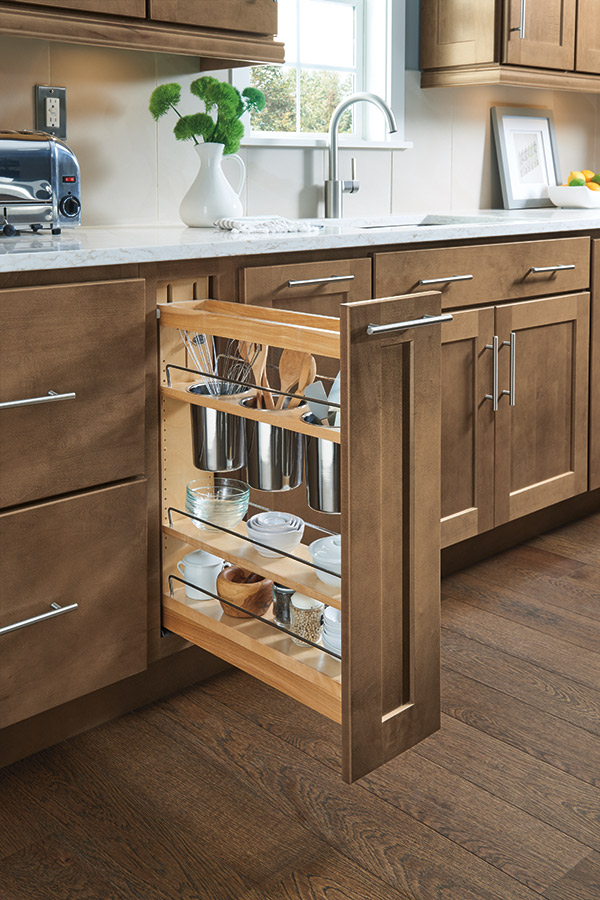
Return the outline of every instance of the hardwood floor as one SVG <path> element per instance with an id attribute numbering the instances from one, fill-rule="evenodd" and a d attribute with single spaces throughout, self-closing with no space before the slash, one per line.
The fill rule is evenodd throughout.
<path id="1" fill-rule="evenodd" d="M 443 584 L 443 727 L 436 735 L 351 787 L 340 781 L 339 729 L 327 720 L 236 670 L 97 728 L 0 771 L 0 899 L 5 900 L 536 900 L 599 900 L 600 891 L 600 513 L 448 577 Z"/>

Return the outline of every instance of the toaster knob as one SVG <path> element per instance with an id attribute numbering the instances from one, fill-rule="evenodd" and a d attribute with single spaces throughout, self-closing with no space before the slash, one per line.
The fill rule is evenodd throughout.
<path id="1" fill-rule="evenodd" d="M 68 218 L 75 218 L 79 213 L 81 208 L 81 204 L 78 198 L 71 195 L 67 195 L 60 200 L 59 205 L 59 210 L 61 214 Z"/>

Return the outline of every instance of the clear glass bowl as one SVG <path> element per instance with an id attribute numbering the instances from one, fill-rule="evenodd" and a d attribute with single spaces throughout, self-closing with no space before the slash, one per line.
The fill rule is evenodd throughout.
<path id="1" fill-rule="evenodd" d="M 190 482 L 186 488 L 186 512 L 197 515 L 202 519 L 219 526 L 232 529 L 243 520 L 248 508 L 250 487 L 247 483 L 235 479 L 221 478 L 215 478 L 212 484 L 207 485 L 197 481 Z M 219 532 L 217 528 L 194 519 L 194 524 L 200 529 L 213 532 Z"/>

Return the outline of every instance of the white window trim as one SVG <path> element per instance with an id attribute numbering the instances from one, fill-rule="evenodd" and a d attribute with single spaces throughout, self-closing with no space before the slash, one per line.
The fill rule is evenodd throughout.
<path id="1" fill-rule="evenodd" d="M 406 0 L 387 0 L 386 14 L 389 20 L 391 15 L 391 27 L 387 27 L 387 41 L 386 56 L 389 61 L 384 95 L 392 107 L 398 123 L 398 132 L 392 135 L 387 134 L 384 140 L 372 140 L 351 135 L 339 135 L 339 146 L 351 149 L 364 149 L 401 150 L 413 148 L 413 143 L 404 139 L 405 81 L 405 32 Z M 304 148 L 325 148 L 328 143 L 327 138 L 320 135 L 312 135 L 300 136 L 296 134 L 287 137 L 280 134 L 270 136 L 266 133 L 251 137 L 249 115 L 243 117 L 246 135 L 241 142 L 241 147 Z M 230 70 L 230 81 L 240 89 L 248 84 L 247 69 Z M 369 33 L 365 27 L 363 54 L 368 53 Z M 373 114 L 378 117 L 380 112 L 373 108 Z M 365 89 L 371 90 L 368 84 Z M 363 89 L 357 85 L 357 90 Z M 360 104 L 366 109 L 367 105 Z"/>

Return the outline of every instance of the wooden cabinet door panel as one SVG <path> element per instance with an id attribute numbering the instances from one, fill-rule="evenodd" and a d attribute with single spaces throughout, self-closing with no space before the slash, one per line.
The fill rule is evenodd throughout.
<path id="1" fill-rule="evenodd" d="M 63 10 L 70 10 L 80 12 L 91 12 L 119 16 L 145 18 L 146 14 L 146 0 L 12 0 L 18 6 L 45 6 Z"/>
<path id="2" fill-rule="evenodd" d="M 600 240 L 594 240 L 593 248 L 591 313 L 591 337 L 590 346 L 591 350 L 590 369 L 590 439 L 589 462 L 589 490 L 600 488 Z"/>
<path id="3" fill-rule="evenodd" d="M 62 606 L 78 603 L 76 610 L 0 635 L 0 728 L 29 717 L 142 671 L 146 665 L 146 530 L 145 481 L 138 481 L 0 514 L 0 629 L 50 611 L 52 602 Z"/>
<path id="4" fill-rule="evenodd" d="M 578 0 L 576 54 L 576 71 L 600 75 L 600 9 L 598 5 L 598 0 Z"/>
<path id="5" fill-rule="evenodd" d="M 515 404 L 510 406 L 508 394 L 501 397 L 496 422 L 496 465 L 495 524 L 501 524 L 585 491 L 587 487 L 589 321 L 589 294 L 579 294 L 501 306 L 496 308 L 496 331 L 502 344 L 500 351 L 500 390 L 510 390 L 510 340 L 513 333 L 515 341 Z"/>
<path id="6" fill-rule="evenodd" d="M 441 485 L 441 530 L 442 548 L 494 527 L 494 416 L 492 404 L 485 396 L 492 394 L 493 358 L 491 348 L 494 332 L 494 310 L 490 308 L 455 312 L 453 321 L 442 324 L 442 370 Z"/>
<path id="7" fill-rule="evenodd" d="M 436 731 L 440 724 L 440 680 L 439 657 L 440 627 L 440 371 L 441 327 L 437 324 L 381 335 L 367 335 L 368 324 L 388 324 L 440 313 L 440 294 L 432 294 L 341 305 L 342 376 L 342 491 L 343 549 L 342 608 L 344 612 L 342 674 L 343 778 L 352 782 Z"/>
<path id="8" fill-rule="evenodd" d="M 441 0 L 421 0 L 420 31 L 421 37 L 420 60 L 422 69 L 489 63 L 495 61 L 495 44 L 496 4 L 494 0 Z"/>
<path id="9" fill-rule="evenodd" d="M 151 19 L 219 30 L 230 30 L 260 34 L 272 35 L 277 32 L 277 4 L 272 0 L 149 0 L 149 15 Z"/>
<path id="10" fill-rule="evenodd" d="M 0 290 L 0 353 L 3 369 L 0 385 L 0 401 L 10 402 L 46 396 L 50 390 L 60 394 L 74 392 L 77 398 L 29 406 L 0 409 L 0 507 L 15 505 L 141 474 L 144 470 L 145 335 L 145 292 L 143 280 L 120 281 Z"/>
<path id="11" fill-rule="evenodd" d="M 524 4 L 519 0 L 509 0 L 506 4 L 505 29 L 505 62 L 510 64 L 549 69 L 573 70 L 575 65 L 575 33 L 577 0 L 529 0 Z M 522 10 L 524 11 L 523 32 L 519 32 Z"/>

